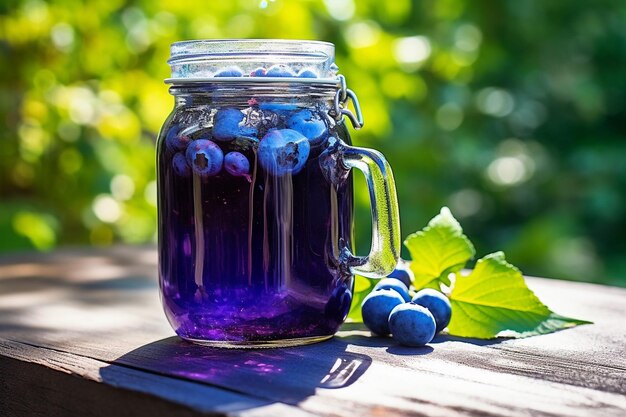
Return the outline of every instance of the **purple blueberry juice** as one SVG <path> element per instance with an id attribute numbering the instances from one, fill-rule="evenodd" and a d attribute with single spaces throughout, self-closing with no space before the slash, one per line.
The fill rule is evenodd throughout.
<path id="1" fill-rule="evenodd" d="M 352 204 L 352 184 L 349 178 L 336 187 L 327 180 L 320 166 L 320 155 L 336 137 L 333 123 L 319 110 L 315 117 L 327 132 L 313 143 L 295 130 L 287 128 L 287 121 L 303 109 L 298 108 L 279 114 L 256 107 L 180 109 L 163 129 L 158 156 L 159 190 L 160 280 L 163 300 L 168 318 L 178 334 L 184 338 L 197 341 L 257 343 L 306 338 L 321 338 L 331 336 L 343 321 L 350 307 L 352 276 L 342 271 L 339 260 L 339 244 L 351 246 Z M 232 115 L 231 132 L 225 134 L 214 127 L 220 114 Z M 219 169 L 209 160 L 220 159 L 220 153 L 233 161 Z M 291 135 L 273 147 L 263 144 L 280 141 L 283 132 Z M 199 149 L 208 149 L 194 159 L 192 154 Z M 183 151 L 187 156 L 182 162 L 177 160 Z M 241 135 L 236 130 L 240 124 L 245 131 Z M 265 141 L 261 146 L 258 135 Z"/>
<path id="2" fill-rule="evenodd" d="M 380 154 L 371 150 L 352 147 L 343 118 L 346 114 L 356 124 L 358 119 L 343 107 L 347 99 L 357 99 L 336 77 L 331 44 L 299 41 L 192 41 L 173 45 L 171 63 L 173 74 L 171 92 L 176 98 L 176 106 L 162 130 L 157 145 L 159 272 L 161 297 L 168 320 L 178 335 L 193 342 L 222 347 L 269 347 L 310 343 L 331 337 L 343 322 L 350 308 L 355 273 L 377 278 L 394 269 L 399 248 L 397 206 L 390 168 Z M 372 202 L 373 227 L 372 250 L 366 258 L 352 255 L 353 196 L 351 168 L 358 168 L 367 176 Z M 267 50 L 293 56 L 293 65 L 271 63 Z M 247 57 L 236 65 L 224 66 L 222 58 L 225 49 Z"/>

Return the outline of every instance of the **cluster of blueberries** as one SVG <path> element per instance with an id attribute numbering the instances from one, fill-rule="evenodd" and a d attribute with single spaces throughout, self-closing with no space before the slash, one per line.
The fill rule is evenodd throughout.
<path id="1" fill-rule="evenodd" d="M 321 142 L 327 135 L 327 124 L 319 115 L 308 109 L 299 109 L 295 106 L 270 103 L 263 103 L 259 107 L 265 111 L 275 111 L 285 118 L 285 129 L 269 128 L 259 142 L 259 127 L 245 121 L 246 115 L 238 108 L 224 108 L 217 111 L 214 116 L 211 133 L 194 140 L 181 133 L 181 129 L 175 125 L 168 132 L 165 139 L 167 148 L 173 152 L 172 165 L 174 172 L 181 177 L 189 177 L 193 172 L 203 178 L 217 175 L 223 169 L 235 177 L 246 177 L 250 182 L 250 163 L 244 154 L 234 151 L 225 154 L 217 143 L 226 143 L 242 137 L 253 143 L 258 143 L 258 158 L 261 165 L 267 172 L 275 176 L 294 175 L 301 171 L 308 158 L 311 146 Z"/>
<path id="2" fill-rule="evenodd" d="M 362 315 L 364 324 L 375 334 L 385 336 L 391 333 L 392 337 L 400 343 L 407 346 L 423 346 L 431 341 L 435 335 L 447 326 L 451 317 L 451 306 L 447 297 L 440 292 L 433 289 L 423 289 L 419 291 L 411 298 L 408 289 L 410 285 L 410 274 L 405 264 L 400 264 L 396 270 L 386 278 L 377 283 L 373 290 L 362 302 Z"/>
<path id="3" fill-rule="evenodd" d="M 170 149 L 176 152 L 172 158 L 172 166 L 175 173 L 182 177 L 189 177 L 192 171 L 202 177 L 207 177 L 217 175 L 224 168 L 230 175 L 237 176 L 249 177 L 250 164 L 247 158 L 241 152 L 229 152 L 225 155 L 221 148 L 214 142 L 206 138 L 200 138 L 192 141 L 188 136 L 179 134 L 178 128 L 172 128 L 168 133 L 166 137 L 166 146 Z"/>
<path id="4" fill-rule="evenodd" d="M 312 69 L 303 69 L 298 72 L 294 71 L 291 67 L 283 64 L 276 64 L 267 69 L 260 67 L 252 71 L 249 75 L 251 77 L 278 77 L 285 78 L 283 77 L 312 78 L 318 78 L 317 72 Z M 220 70 L 214 74 L 214 77 L 244 77 L 244 72 L 239 67 L 231 66 Z"/>

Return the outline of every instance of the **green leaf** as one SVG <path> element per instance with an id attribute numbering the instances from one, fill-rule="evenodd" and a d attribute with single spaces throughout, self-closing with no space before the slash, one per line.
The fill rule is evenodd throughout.
<path id="1" fill-rule="evenodd" d="M 474 270 L 468 275 L 456 274 L 456 280 L 450 298 L 453 313 L 448 329 L 450 335 L 486 339 L 498 337 L 512 337 L 519 338 L 549 333 L 562 329 L 591 322 L 560 316 L 554 313 L 536 297 L 534 293 L 528 288 L 519 269 L 507 262 L 502 252 L 496 252 L 486 256 L 478 261 Z"/>
<path id="2" fill-rule="evenodd" d="M 374 279 L 367 278 L 356 274 L 352 302 L 350 311 L 348 315 L 348 320 L 352 322 L 360 323 L 362 322 L 361 307 L 363 300 L 371 291 L 375 285 L 378 280 Z"/>
<path id="3" fill-rule="evenodd" d="M 466 262 L 474 256 L 475 252 L 474 246 L 464 234 L 460 225 L 447 207 L 443 207 L 438 215 L 433 218 L 423 230 L 409 235 L 404 242 L 411 255 L 411 269 L 414 275 L 413 285 L 417 290 L 428 286 L 439 290 L 439 283 L 450 285 L 449 274 L 460 270 L 465 266 Z"/>

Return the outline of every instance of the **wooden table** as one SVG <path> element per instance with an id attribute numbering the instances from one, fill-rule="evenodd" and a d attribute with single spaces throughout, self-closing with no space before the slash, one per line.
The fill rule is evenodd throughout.
<path id="1" fill-rule="evenodd" d="M 522 340 L 481 341 L 439 337 L 426 348 L 406 348 L 398 346 L 390 339 L 373 337 L 359 325 L 347 325 L 329 342 L 296 348 L 242 351 L 222 350 L 191 345 L 175 337 L 162 312 L 156 287 L 156 249 L 120 247 L 106 250 L 63 250 L 47 254 L 3 255 L 0 259 L 0 416 L 185 416 L 208 415 L 245 416 L 466 416 L 626 416 L 626 289 L 532 278 L 527 281 L 538 296 L 559 313 L 595 321 L 595 324 Z"/>

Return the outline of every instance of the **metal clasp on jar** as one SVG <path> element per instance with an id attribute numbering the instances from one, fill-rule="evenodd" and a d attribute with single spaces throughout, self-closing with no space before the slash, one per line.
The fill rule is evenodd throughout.
<path id="1" fill-rule="evenodd" d="M 352 90 L 347 88 L 345 77 L 342 75 L 338 75 L 338 89 L 335 94 L 333 108 L 329 111 L 329 115 L 335 119 L 338 124 L 343 123 L 345 116 L 349 118 L 354 129 L 357 130 L 363 127 L 364 122 L 363 117 L 357 96 Z M 355 113 L 354 113 L 347 107 L 350 101 L 352 102 Z"/>

